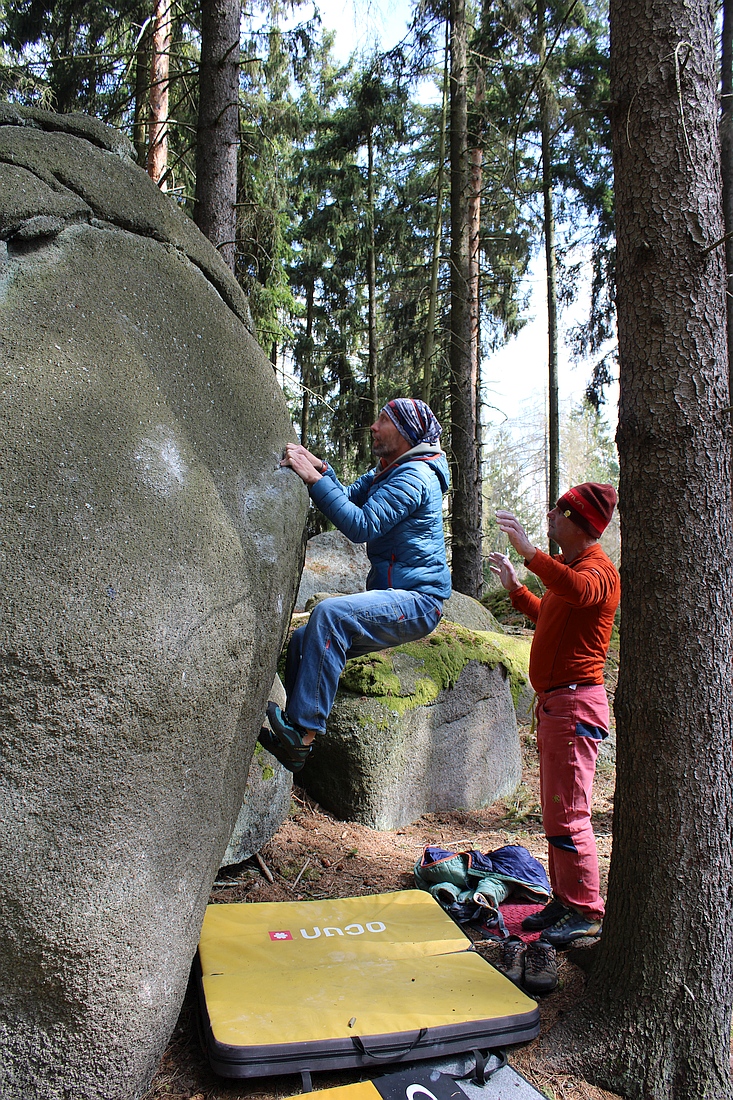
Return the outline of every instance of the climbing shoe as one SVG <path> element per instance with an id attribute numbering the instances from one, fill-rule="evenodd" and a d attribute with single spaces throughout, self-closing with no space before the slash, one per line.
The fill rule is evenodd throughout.
<path id="1" fill-rule="evenodd" d="M 564 904 L 554 897 L 540 912 L 527 916 L 522 922 L 521 926 L 524 931 L 539 931 L 553 925 L 557 922 L 570 911 Z"/>
<path id="2" fill-rule="evenodd" d="M 509 980 L 518 985 L 522 982 L 524 970 L 524 963 L 527 946 L 519 937 L 513 935 L 503 941 L 501 950 L 499 968 Z"/>
<path id="3" fill-rule="evenodd" d="M 275 703 L 271 701 L 267 703 L 267 716 L 270 728 L 262 727 L 257 740 L 287 769 L 294 773 L 299 772 L 303 768 L 312 746 L 303 744 L 304 732 L 290 723 L 287 717 Z"/>
<path id="4" fill-rule="evenodd" d="M 556 923 L 544 929 L 541 934 L 540 940 L 555 947 L 564 947 L 583 939 L 593 939 L 599 936 L 602 930 L 602 921 L 590 919 L 575 910 L 568 910 Z"/>
<path id="5" fill-rule="evenodd" d="M 551 992 L 556 988 L 558 979 L 556 948 L 539 940 L 528 945 L 524 960 L 524 976 L 523 985 L 527 992 L 534 994 L 542 994 Z"/>

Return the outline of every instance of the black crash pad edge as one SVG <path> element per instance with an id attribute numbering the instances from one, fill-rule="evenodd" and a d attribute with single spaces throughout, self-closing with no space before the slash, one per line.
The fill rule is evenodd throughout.
<path id="1" fill-rule="evenodd" d="M 221 1043 L 214 1037 L 206 1006 L 200 960 L 197 951 L 193 966 L 198 993 L 198 1007 L 201 1042 L 213 1071 L 224 1078 L 243 1078 L 300 1073 L 304 1068 L 313 1071 L 352 1068 L 377 1067 L 465 1052 L 478 1048 L 492 1048 L 523 1043 L 538 1037 L 540 1029 L 539 1007 L 525 1014 L 504 1017 L 496 1021 L 469 1021 L 465 1023 L 429 1028 L 420 1040 L 418 1032 L 359 1036 L 365 1048 L 376 1053 L 377 1057 L 361 1052 L 350 1038 L 318 1040 L 301 1043 L 275 1043 L 257 1047 L 237 1046 Z"/>

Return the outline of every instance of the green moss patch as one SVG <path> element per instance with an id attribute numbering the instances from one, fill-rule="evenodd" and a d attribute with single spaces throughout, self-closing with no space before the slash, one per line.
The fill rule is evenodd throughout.
<path id="1" fill-rule="evenodd" d="M 263 781 L 267 781 L 273 778 L 275 774 L 274 769 L 268 762 L 269 754 L 266 756 L 265 750 L 259 742 L 255 742 L 254 758 L 260 768 Z"/>
<path id="2" fill-rule="evenodd" d="M 341 689 L 357 695 L 370 697 L 401 713 L 434 701 L 440 692 L 455 685 L 468 661 L 476 661 L 491 668 L 502 664 L 509 674 L 513 699 L 515 703 L 528 678 L 529 639 L 482 631 L 474 631 L 444 620 L 427 638 L 388 650 L 352 659 L 346 665 L 340 681 Z M 402 664 L 409 664 L 410 676 L 401 676 Z"/>

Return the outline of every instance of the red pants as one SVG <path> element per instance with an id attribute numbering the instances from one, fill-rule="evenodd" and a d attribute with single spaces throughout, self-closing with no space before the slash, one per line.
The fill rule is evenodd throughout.
<path id="1" fill-rule="evenodd" d="M 549 844 L 549 875 L 555 896 L 565 904 L 593 919 L 603 918 L 604 904 L 599 893 L 599 873 L 596 844 L 591 822 L 592 787 L 600 739 L 608 733 L 609 706 L 604 686 L 577 686 L 538 694 L 537 707 L 537 739 L 540 761 L 540 784 L 543 825 Z"/>

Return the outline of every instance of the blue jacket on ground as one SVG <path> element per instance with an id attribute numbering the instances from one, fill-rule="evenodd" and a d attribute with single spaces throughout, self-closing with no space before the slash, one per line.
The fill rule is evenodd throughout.
<path id="1" fill-rule="evenodd" d="M 351 542 L 365 543 L 371 567 L 366 584 L 368 590 L 393 588 L 419 592 L 445 600 L 451 595 L 451 582 L 446 560 L 443 526 L 442 498 L 449 486 L 449 473 L 445 454 L 434 445 L 420 444 L 404 454 L 385 470 L 378 466 L 366 473 L 348 488 L 341 484 L 329 466 L 321 479 L 309 488 L 311 497 L 317 506 Z"/>

